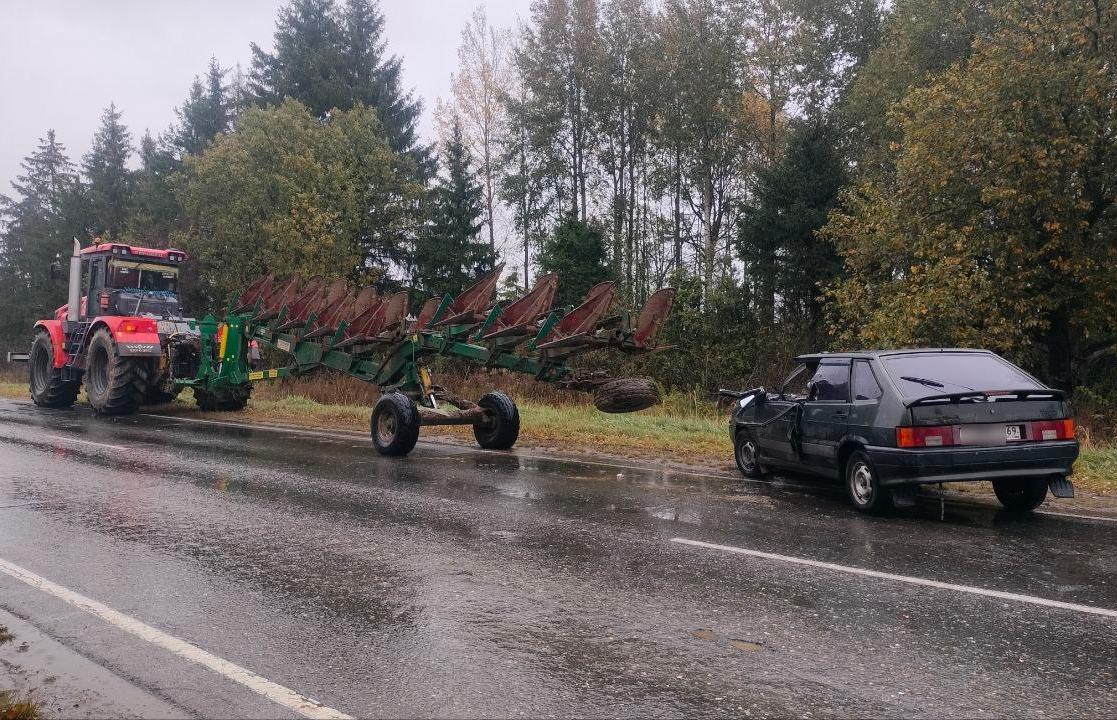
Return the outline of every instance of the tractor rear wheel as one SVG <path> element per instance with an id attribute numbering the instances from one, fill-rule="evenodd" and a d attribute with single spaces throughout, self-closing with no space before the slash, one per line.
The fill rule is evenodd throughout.
<path id="1" fill-rule="evenodd" d="M 87 365 L 85 381 L 87 398 L 96 413 L 106 415 L 122 415 L 134 412 L 141 403 L 147 388 L 147 381 L 150 373 L 151 359 L 146 357 L 123 357 L 119 355 L 116 343 L 108 329 L 102 328 L 94 333 L 87 350 Z"/>
<path id="2" fill-rule="evenodd" d="M 375 448 L 382 456 L 405 456 L 412 450 L 417 442 L 420 428 L 420 417 L 414 400 L 400 392 L 391 392 L 381 396 L 374 407 L 370 422 L 370 431 Z"/>
<path id="3" fill-rule="evenodd" d="M 80 380 L 63 381 L 61 368 L 54 368 L 54 348 L 49 334 L 43 330 L 35 333 L 29 354 L 29 389 L 34 403 L 39 406 L 53 408 L 64 408 L 72 406 L 76 400 L 81 384 Z"/>
<path id="4" fill-rule="evenodd" d="M 251 395 L 252 387 L 250 383 L 232 386 L 213 391 L 206 390 L 202 388 L 194 388 L 195 401 L 200 410 L 207 411 L 239 411 L 245 408 Z"/>
<path id="5" fill-rule="evenodd" d="M 518 437 L 520 422 L 517 405 L 506 393 L 494 391 L 485 395 L 478 401 L 478 405 L 486 410 L 486 420 L 473 426 L 475 437 L 481 447 L 486 449 L 507 450 L 514 445 Z"/>

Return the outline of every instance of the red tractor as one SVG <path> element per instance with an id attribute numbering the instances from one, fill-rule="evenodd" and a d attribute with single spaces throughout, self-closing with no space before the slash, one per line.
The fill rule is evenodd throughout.
<path id="1" fill-rule="evenodd" d="M 187 255 L 175 249 L 150 249 L 115 243 L 100 243 L 82 249 L 76 239 L 70 263 L 68 303 L 57 309 L 54 319 L 37 321 L 28 358 L 31 396 L 37 405 L 55 408 L 72 406 L 84 381 L 88 401 L 96 412 L 109 415 L 132 413 L 139 405 L 165 402 L 173 398 L 176 391 L 169 372 L 172 359 L 196 360 L 196 353 L 171 351 L 197 346 L 197 331 L 182 317 L 176 293 L 180 265 Z"/>

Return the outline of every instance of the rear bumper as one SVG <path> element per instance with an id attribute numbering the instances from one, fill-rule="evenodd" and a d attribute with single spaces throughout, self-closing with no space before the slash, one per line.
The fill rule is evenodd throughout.
<path id="1" fill-rule="evenodd" d="M 973 481 L 1042 476 L 1068 476 L 1080 450 L 1077 441 L 1060 441 L 980 448 L 906 449 L 883 447 L 867 447 L 866 451 L 874 465 L 883 485 L 920 484 Z"/>

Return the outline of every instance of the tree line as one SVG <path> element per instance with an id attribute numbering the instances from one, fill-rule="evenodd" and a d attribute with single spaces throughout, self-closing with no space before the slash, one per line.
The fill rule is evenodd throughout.
<path id="1" fill-rule="evenodd" d="M 90 151 L 76 168 L 49 131 L 1 206 L 0 288 L 19 308 L 0 320 L 3 337 L 18 338 L 61 297 L 45 269 L 75 235 L 185 248 L 193 256 L 188 298 L 196 308 L 219 302 L 261 271 L 328 274 L 424 294 L 455 292 L 502 259 L 507 265 L 504 294 L 522 291 L 540 271 L 559 271 L 565 304 L 601 279 L 614 279 L 627 303 L 637 305 L 658 287 L 672 283 L 681 291 L 668 334 L 678 348 L 638 364 L 668 385 L 685 387 L 770 382 L 799 350 L 930 345 L 984 346 L 1003 352 L 1057 386 L 1114 395 L 1115 216 L 1115 2 L 1111 0 L 895 0 L 536 0 L 518 28 L 495 28 L 479 8 L 463 30 L 449 95 L 433 107 L 439 139 L 429 146 L 419 136 L 422 103 L 402 86 L 402 61 L 386 48 L 383 17 L 375 0 L 293 0 L 279 12 L 270 50 L 254 44 L 248 72 L 212 63 L 190 88 L 171 129 L 139 140 L 137 169 L 128 169 L 134 143 L 115 105 L 106 110 Z"/>

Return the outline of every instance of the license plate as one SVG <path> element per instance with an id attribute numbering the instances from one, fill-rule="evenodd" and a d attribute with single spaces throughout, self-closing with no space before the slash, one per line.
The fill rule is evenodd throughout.
<path id="1" fill-rule="evenodd" d="M 1006 425 L 1005 430 L 1006 441 L 1010 442 L 1022 440 L 1023 438 L 1022 425 Z"/>
<path id="2" fill-rule="evenodd" d="M 1007 443 L 1011 426 L 996 424 L 962 426 L 959 430 L 959 441 L 962 445 L 985 446 L 1003 445 Z"/>

